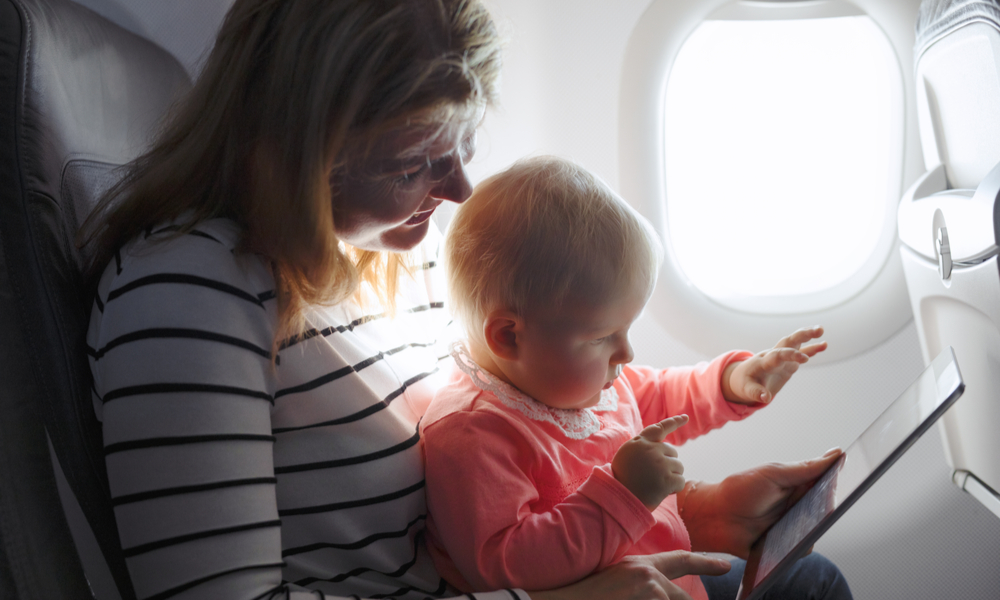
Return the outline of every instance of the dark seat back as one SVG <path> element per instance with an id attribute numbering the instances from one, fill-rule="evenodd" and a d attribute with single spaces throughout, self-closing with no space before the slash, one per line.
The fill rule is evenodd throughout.
<path id="1" fill-rule="evenodd" d="M 90 299 L 84 297 L 80 255 L 73 243 L 78 228 L 104 189 L 118 177 L 118 167 L 143 152 L 169 106 L 191 85 L 182 67 L 164 50 L 68 0 L 0 0 L 0 598 L 92 598 L 60 501 L 55 476 L 61 469 L 108 566 L 122 598 L 134 598 L 121 551 L 110 502 L 98 421 L 94 414 L 85 344 Z M 54 466 L 50 445 L 61 468 Z"/>

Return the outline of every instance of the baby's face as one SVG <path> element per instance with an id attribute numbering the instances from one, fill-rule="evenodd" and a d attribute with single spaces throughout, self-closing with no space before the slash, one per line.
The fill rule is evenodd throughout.
<path id="1" fill-rule="evenodd" d="M 642 311 L 649 294 L 645 285 L 625 291 L 609 304 L 595 307 L 582 302 L 568 302 L 558 309 L 538 309 L 526 318 L 524 328 L 518 340 L 519 359 L 507 375 L 520 390 L 542 403 L 555 408 L 577 409 L 590 407 L 599 403 L 601 390 L 609 388 L 621 373 L 623 365 L 632 361 L 634 354 L 628 336 L 630 327 Z"/>

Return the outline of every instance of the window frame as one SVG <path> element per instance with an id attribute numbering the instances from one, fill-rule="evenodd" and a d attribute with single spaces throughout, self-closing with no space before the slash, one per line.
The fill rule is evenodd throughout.
<path id="1" fill-rule="evenodd" d="M 709 357 L 736 346 L 759 351 L 770 346 L 797 328 L 819 324 L 826 327 L 830 349 L 821 355 L 820 363 L 848 358 L 877 346 L 913 319 L 899 255 L 899 241 L 895 229 L 895 208 L 903 192 L 924 170 L 915 117 L 915 98 L 912 69 L 913 26 L 920 0 L 653 0 L 630 36 L 623 66 L 619 108 L 619 158 L 620 186 L 624 198 L 649 219 L 659 234 L 666 240 L 667 225 L 664 121 L 666 88 L 673 62 L 685 41 L 702 22 L 709 19 L 798 19 L 866 15 L 881 29 L 894 49 L 902 82 L 902 114 L 896 129 L 902 137 L 898 176 L 891 179 L 887 199 L 887 218 L 890 224 L 872 256 L 882 255 L 863 269 L 869 281 L 856 284 L 825 308 L 807 312 L 799 310 L 755 312 L 723 306 L 699 290 L 684 276 L 668 242 L 657 285 L 647 310 L 668 333 L 689 347 Z"/>

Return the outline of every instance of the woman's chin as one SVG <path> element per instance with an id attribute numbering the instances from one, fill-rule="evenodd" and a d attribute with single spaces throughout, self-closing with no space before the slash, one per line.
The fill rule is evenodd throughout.
<path id="1" fill-rule="evenodd" d="M 381 246 L 378 250 L 383 250 L 395 252 L 405 252 L 411 250 L 420 244 L 426 236 L 429 230 L 431 221 L 429 217 L 424 220 L 414 224 L 405 223 L 394 228 L 384 233 L 380 238 Z"/>
<path id="2" fill-rule="evenodd" d="M 365 236 L 355 236 L 340 234 L 340 239 L 353 247 L 361 250 L 381 252 L 385 251 L 392 252 L 406 252 L 412 250 L 421 243 L 428 233 L 430 225 L 430 218 L 416 224 L 403 223 L 387 230 Z"/>

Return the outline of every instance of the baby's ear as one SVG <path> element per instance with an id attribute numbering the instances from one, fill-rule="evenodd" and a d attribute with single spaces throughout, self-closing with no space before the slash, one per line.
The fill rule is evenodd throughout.
<path id="1" fill-rule="evenodd" d="M 495 310 L 488 314 L 484 320 L 483 329 L 484 337 L 489 350 L 497 357 L 504 360 L 516 360 L 518 353 L 518 339 L 517 335 L 521 328 L 522 321 L 519 316 L 508 310 Z"/>

